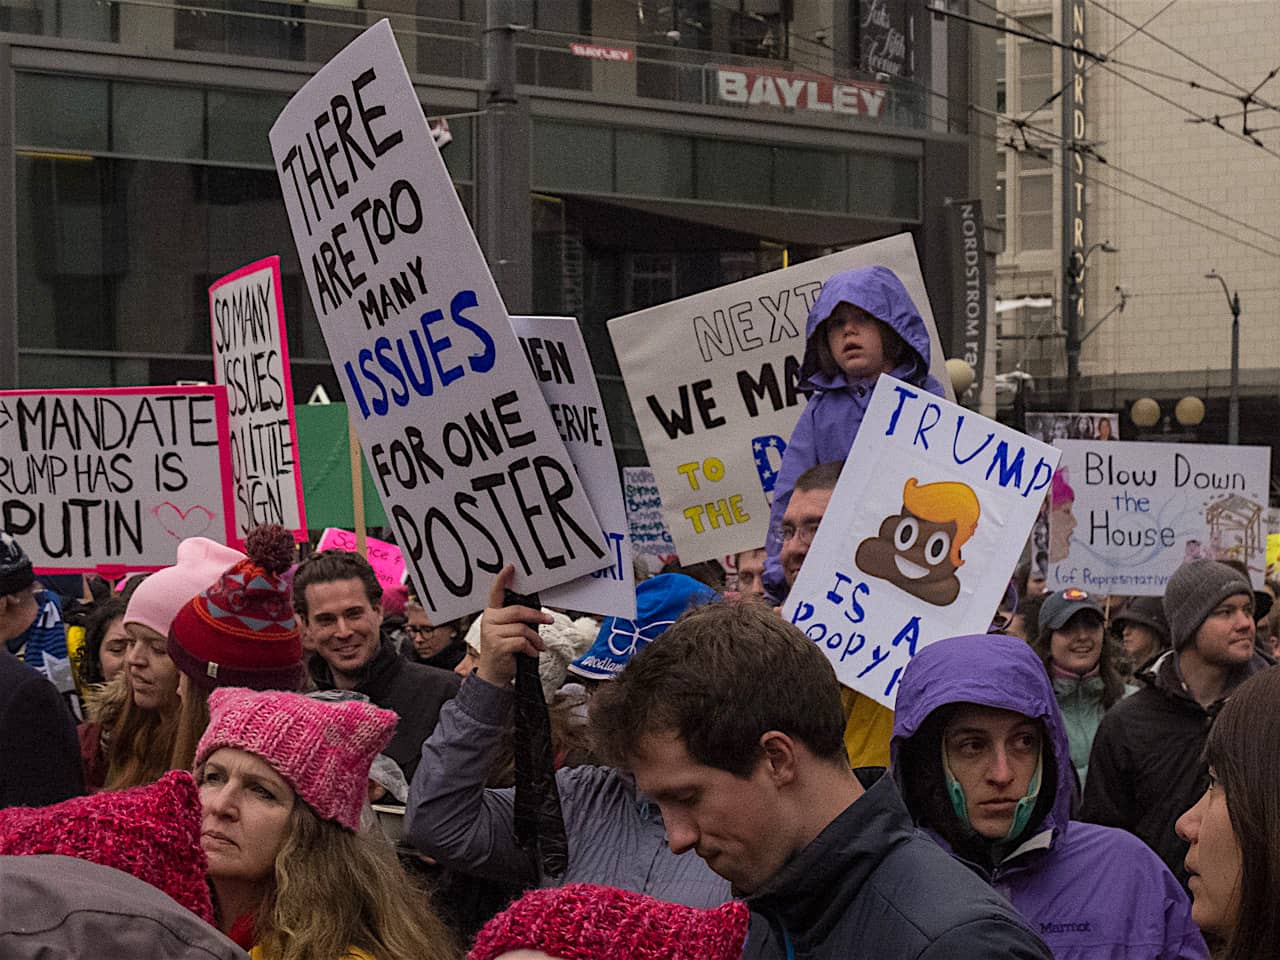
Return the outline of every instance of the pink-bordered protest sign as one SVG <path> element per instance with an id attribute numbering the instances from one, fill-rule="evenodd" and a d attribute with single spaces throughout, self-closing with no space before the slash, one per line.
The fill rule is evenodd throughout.
<path id="1" fill-rule="evenodd" d="M 308 539 L 298 446 L 279 258 L 273 255 L 240 268 L 215 282 L 208 290 L 215 382 L 227 388 L 230 444 L 231 496 L 234 509 L 231 543 L 241 548 L 250 529 L 262 523 L 278 523 L 292 531 L 299 543 Z"/>
<path id="2" fill-rule="evenodd" d="M 226 389 L 221 386 L 163 386 L 0 391 L 0 526 L 19 540 L 39 573 L 98 572 L 109 577 L 131 571 L 152 571 L 174 564 L 179 541 L 196 535 L 227 543 L 233 526 Z"/>
<path id="3" fill-rule="evenodd" d="M 394 544 L 371 537 L 366 537 L 366 547 L 367 559 L 384 591 L 403 584 L 405 578 L 405 560 L 399 548 Z M 355 552 L 357 548 L 356 534 L 339 528 L 325 528 L 316 549 L 320 551 L 332 549 Z"/>

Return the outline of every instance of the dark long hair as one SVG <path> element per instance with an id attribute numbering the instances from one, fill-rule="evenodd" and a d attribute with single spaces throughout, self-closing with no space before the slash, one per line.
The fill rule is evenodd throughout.
<path id="1" fill-rule="evenodd" d="M 1104 710 L 1109 709 L 1124 696 L 1125 682 L 1118 666 L 1122 655 L 1117 643 L 1107 630 L 1104 619 L 1102 644 L 1098 666 L 1103 685 L 1102 702 Z M 1042 624 L 1033 647 L 1052 679 L 1053 674 L 1052 669 L 1051 638 L 1055 630 Z"/>
<path id="2" fill-rule="evenodd" d="M 1262 671 L 1241 685 L 1226 703 L 1210 731 L 1205 750 L 1205 761 L 1214 770 L 1225 796 L 1231 824 L 1241 852 L 1242 867 L 1236 927 L 1228 936 L 1224 960 L 1249 960 L 1271 955 L 1280 939 L 1280 913 L 1275 909 L 1280 900 L 1280 789 L 1280 713 L 1280 671 L 1274 668 Z"/>

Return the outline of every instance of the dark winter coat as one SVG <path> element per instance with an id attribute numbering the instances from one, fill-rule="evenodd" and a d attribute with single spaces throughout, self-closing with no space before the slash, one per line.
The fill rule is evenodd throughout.
<path id="1" fill-rule="evenodd" d="M 0 650 L 0 808 L 11 806 L 44 806 L 85 793 L 78 740 L 73 719 L 65 701 L 47 678 L 4 650 Z"/>
<path id="2" fill-rule="evenodd" d="M 394 711 L 400 718 L 392 740 L 383 752 L 399 765 L 408 781 L 412 780 L 420 758 L 422 745 L 435 728 L 441 707 L 457 693 L 461 680 L 450 671 L 410 662 L 401 657 L 387 639 L 383 638 L 378 651 L 365 669 L 364 676 L 354 689 L 368 697 L 377 706 Z M 335 687 L 331 670 L 323 659 L 316 655 L 310 662 L 311 677 L 320 689 L 331 689 Z"/>
<path id="3" fill-rule="evenodd" d="M 1123 828 L 1135 834 L 1156 852 L 1185 887 L 1188 878 L 1183 862 L 1189 846 L 1174 832 L 1177 819 L 1201 797 L 1207 785 L 1207 769 L 1201 757 L 1209 731 L 1227 696 L 1205 708 L 1196 701 L 1181 678 L 1176 651 L 1168 651 L 1137 676 L 1144 685 L 1138 692 L 1114 705 L 1101 721 L 1093 743 L 1080 820 Z M 1257 655 L 1233 677 L 1228 693 L 1247 677 L 1270 666 Z"/>
<path id="4" fill-rule="evenodd" d="M 916 830 L 893 780 L 875 767 L 856 771 L 867 790 L 746 902 L 753 912 L 742 960 L 894 960 L 916 958 L 956 960 L 1009 958 L 1049 960 L 1050 952 L 1009 906 L 982 880 L 952 858 L 923 833 Z"/>

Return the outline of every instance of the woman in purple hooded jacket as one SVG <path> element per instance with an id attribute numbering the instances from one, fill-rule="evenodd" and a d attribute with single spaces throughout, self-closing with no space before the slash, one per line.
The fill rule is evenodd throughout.
<path id="1" fill-rule="evenodd" d="M 937 842 L 988 880 L 1019 911 L 1060 960 L 1170 960 L 1208 957 L 1205 942 L 1192 918 L 1190 901 L 1176 879 L 1154 852 L 1126 831 L 1071 820 L 1071 760 L 1068 739 L 1050 681 L 1036 654 L 1019 638 L 992 635 L 949 638 L 918 652 L 903 674 L 896 704 L 891 766 L 912 816 Z"/>
<path id="2" fill-rule="evenodd" d="M 879 375 L 886 373 L 942 397 L 944 387 L 929 374 L 931 352 L 928 330 L 908 292 L 896 274 L 884 265 L 845 271 L 827 279 L 806 319 L 806 350 L 799 372 L 798 389 L 810 397 L 788 441 L 774 489 L 766 548 L 765 586 L 776 600 L 786 594 L 786 583 L 780 561 L 782 519 L 797 478 L 812 466 L 847 458 Z"/>

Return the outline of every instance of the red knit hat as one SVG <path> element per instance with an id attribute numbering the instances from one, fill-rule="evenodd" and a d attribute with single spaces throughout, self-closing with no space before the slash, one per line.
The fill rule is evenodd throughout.
<path id="1" fill-rule="evenodd" d="M 395 713 L 359 700 L 325 702 L 294 693 L 224 688 L 213 690 L 209 697 L 210 722 L 196 749 L 194 765 L 198 769 L 211 754 L 223 747 L 241 749 L 263 758 L 322 819 L 331 819 L 354 832 L 359 828 L 362 807 L 367 796 L 370 767 L 376 755 L 389 743 L 399 718 Z"/>
<path id="2" fill-rule="evenodd" d="M 302 650 L 288 585 L 282 575 L 293 563 L 294 544 L 290 532 L 278 524 L 255 527 L 246 540 L 247 558 L 235 564 L 214 583 L 184 605 L 174 619 L 169 636 L 168 655 L 196 686 L 207 691 L 219 686 L 296 690 L 302 681 Z"/>
<path id="3" fill-rule="evenodd" d="M 213 910 L 206 878 L 207 860 L 200 843 L 201 807 L 197 787 L 190 773 L 173 770 L 152 785 L 76 798 L 47 807 L 0 809 L 0 855 L 65 855 L 121 870 L 157 888 L 208 922 L 213 923 Z"/>
<path id="4" fill-rule="evenodd" d="M 537 950 L 562 960 L 737 960 L 741 957 L 748 928 L 749 908 L 737 900 L 708 911 L 661 901 L 641 894 L 588 884 L 570 884 L 563 887 L 530 891 L 483 926 L 469 955 L 469 960 L 492 960 L 506 952 L 521 949 Z"/>

